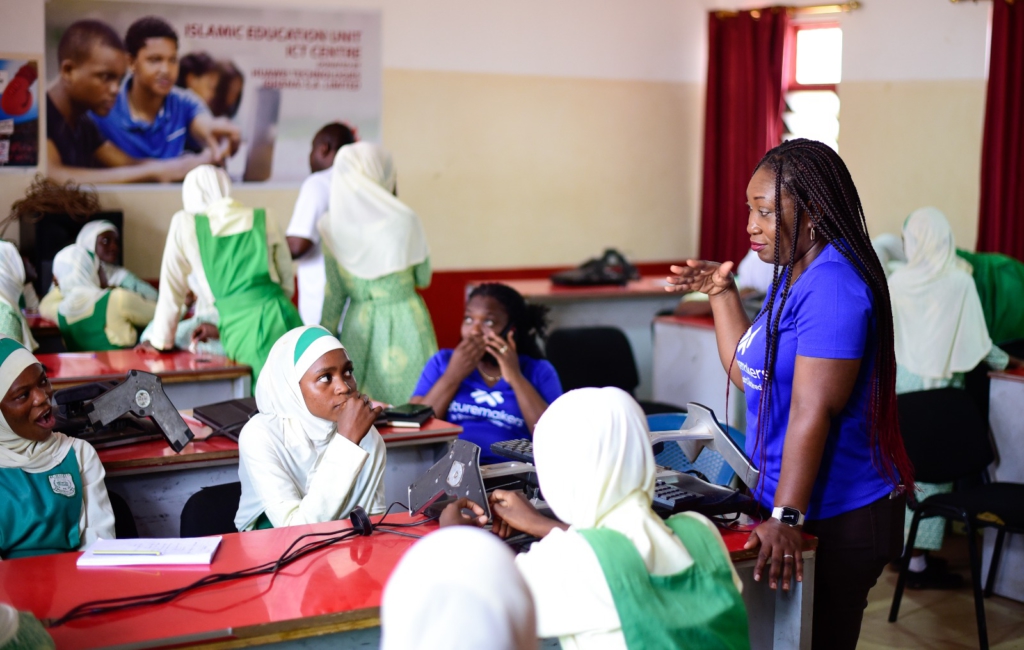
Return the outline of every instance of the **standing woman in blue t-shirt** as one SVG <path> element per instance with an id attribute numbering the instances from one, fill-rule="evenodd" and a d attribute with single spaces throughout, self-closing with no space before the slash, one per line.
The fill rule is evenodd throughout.
<path id="1" fill-rule="evenodd" d="M 490 445 L 498 441 L 532 437 L 534 426 L 549 404 L 563 393 L 555 368 L 544 358 L 537 341 L 545 336 L 547 307 L 537 305 L 529 305 L 517 291 L 503 284 L 487 283 L 476 287 L 469 296 L 461 329 L 461 342 L 453 349 L 442 349 L 428 361 L 413 393 L 410 402 L 429 404 L 437 415 L 464 427 L 460 438 L 481 446 L 481 464 L 504 462 L 508 460 L 490 452 Z"/>
<path id="2" fill-rule="evenodd" d="M 832 149 L 819 142 L 797 138 L 770 150 L 757 166 L 747 188 L 750 247 L 775 268 L 771 291 L 753 324 L 743 310 L 731 273 L 734 264 L 689 260 L 682 266 L 673 266 L 670 281 L 678 290 L 706 292 L 712 307 L 720 356 L 733 384 L 745 392 L 747 407 L 747 454 L 761 470 L 761 481 L 751 489 L 769 517 L 752 532 L 746 548 L 761 547 L 753 576 L 760 581 L 767 561 L 772 561 L 768 576 L 771 588 L 802 580 L 801 529 L 818 537 L 814 583 L 813 648 L 855 649 L 868 593 L 886 564 L 902 551 L 904 488 L 912 488 L 912 470 L 901 439 L 896 408 L 892 311 L 884 272 L 872 247 L 858 194 L 846 165 Z"/>

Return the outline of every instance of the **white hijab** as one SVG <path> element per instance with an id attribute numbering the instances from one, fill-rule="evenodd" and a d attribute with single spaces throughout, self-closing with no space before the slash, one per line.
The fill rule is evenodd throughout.
<path id="1" fill-rule="evenodd" d="M 889 279 L 895 334 L 895 350 L 897 363 L 913 373 L 928 379 L 948 379 L 954 373 L 971 371 L 988 355 L 992 346 L 979 297 L 972 277 L 958 266 L 952 231 L 944 214 L 935 208 L 928 207 L 914 211 L 906 220 L 903 231 L 904 246 L 908 260 L 906 266 L 895 270 Z"/>
<path id="2" fill-rule="evenodd" d="M 534 436 L 534 452 L 538 476 L 545 499 L 557 517 L 577 529 L 608 528 L 620 532 L 632 542 L 643 559 L 649 572 L 655 575 L 672 575 L 688 568 L 693 562 L 682 543 L 651 509 L 656 470 L 646 419 L 640 407 L 629 394 L 617 388 L 579 388 L 562 395 L 549 406 L 536 425 Z"/>
<path id="3" fill-rule="evenodd" d="M 307 326 L 293 329 L 281 337 L 273 346 L 257 382 L 255 396 L 259 413 L 251 419 L 260 421 L 262 426 L 278 436 L 283 450 L 292 457 L 296 465 L 306 470 L 306 491 L 315 473 L 315 464 L 337 430 L 337 423 L 316 417 L 309 411 L 302 396 L 299 382 L 304 373 L 323 355 L 330 351 L 344 348 L 338 339 L 320 326 Z"/>
<path id="4" fill-rule="evenodd" d="M 26 319 L 21 316 L 20 299 L 25 287 L 25 270 L 23 261 L 19 252 L 12 242 L 0 241 L 0 300 L 18 313 L 20 317 L 22 328 L 22 338 L 27 348 L 34 350 L 39 346 L 32 336 L 31 331 Z"/>
<path id="5" fill-rule="evenodd" d="M 91 253 L 96 254 L 96 241 L 99 235 L 105 232 L 112 232 L 120 234 L 118 229 L 112 222 L 105 220 L 95 220 L 85 224 L 76 239 L 76 243 Z M 127 274 L 126 268 L 99 260 L 99 264 L 103 269 L 107 279 L 107 284 L 111 287 L 120 286 Z"/>
<path id="6" fill-rule="evenodd" d="M 323 242 L 338 262 L 346 271 L 359 278 L 372 280 L 409 268 L 424 261 L 430 253 L 419 217 L 393 194 L 396 184 L 396 175 L 390 154 L 381 146 L 366 142 L 359 142 L 341 148 L 336 155 L 331 174 L 329 212 L 319 225 Z"/>
<path id="7" fill-rule="evenodd" d="M 77 244 L 73 244 L 61 250 L 54 258 L 52 272 L 58 283 L 62 298 L 57 310 L 70 322 L 76 322 L 91 315 L 96 303 L 103 294 L 98 273 L 99 265 L 95 255 Z"/>
<path id="8" fill-rule="evenodd" d="M 0 412 L 0 468 L 17 468 L 30 473 L 38 473 L 48 471 L 63 461 L 71 447 L 71 439 L 63 434 L 55 432 L 43 441 L 36 442 L 18 436 Z M 0 399 L 2 399 L 18 377 L 25 369 L 39 362 L 30 352 L 14 340 L 6 337 L 0 337 Z"/>
<path id="9" fill-rule="evenodd" d="M 185 212 L 192 214 L 203 214 L 208 217 L 212 234 L 218 236 L 233 234 L 251 229 L 252 225 L 252 211 L 231 198 L 231 186 L 230 177 L 222 168 L 207 164 L 198 166 L 185 176 L 182 187 L 183 208 Z"/>
<path id="10" fill-rule="evenodd" d="M 385 587 L 381 611 L 382 636 L 381 650 L 410 650 L 440 648 L 447 650 L 474 650 L 482 648 L 497 650 L 533 650 L 538 647 L 534 615 L 534 604 L 527 586 L 515 566 L 512 551 L 491 533 L 473 527 L 458 526 L 437 530 L 419 541 L 402 557 Z"/>
<path id="11" fill-rule="evenodd" d="M 883 233 L 871 240 L 871 244 L 877 255 L 884 271 L 887 276 L 891 275 L 892 271 L 902 266 L 908 261 L 904 251 L 903 242 L 899 236 L 889 233 Z"/>

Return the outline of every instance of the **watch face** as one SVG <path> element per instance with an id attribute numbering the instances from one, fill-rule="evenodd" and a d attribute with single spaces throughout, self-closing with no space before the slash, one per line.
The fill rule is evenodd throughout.
<path id="1" fill-rule="evenodd" d="M 799 523 L 799 517 L 800 513 L 796 509 L 790 508 L 783 508 L 780 520 L 781 522 L 790 526 L 797 526 Z"/>

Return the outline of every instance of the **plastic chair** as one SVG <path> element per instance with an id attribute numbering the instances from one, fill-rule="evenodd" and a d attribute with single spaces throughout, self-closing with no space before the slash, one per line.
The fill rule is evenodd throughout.
<path id="1" fill-rule="evenodd" d="M 618 387 L 633 396 L 640 381 L 632 348 L 623 331 L 614 327 L 561 328 L 552 332 L 547 339 L 545 350 L 548 359 L 556 369 L 564 391 L 585 387 Z M 680 407 L 656 402 L 638 401 L 646 414 L 661 413 L 678 413 Z"/>
<path id="2" fill-rule="evenodd" d="M 182 510 L 180 518 L 180 534 L 181 538 L 224 534 L 238 532 L 233 522 L 239 506 L 241 491 L 241 482 L 236 482 L 203 488 L 188 499 Z"/>
<path id="3" fill-rule="evenodd" d="M 679 444 L 674 442 L 667 442 L 662 445 L 663 449 L 654 456 L 657 464 L 681 472 L 697 471 L 704 475 L 711 483 L 726 486 L 730 484 L 735 476 L 735 472 L 718 452 L 705 448 L 694 463 L 690 463 Z M 678 412 L 669 414 L 653 414 L 647 416 L 648 427 L 652 431 L 678 430 L 686 421 L 687 414 Z M 745 445 L 745 435 L 729 425 L 727 429 L 730 436 L 742 449 Z"/>
<path id="4" fill-rule="evenodd" d="M 1006 533 L 1024 533 L 1024 484 L 995 482 L 947 494 L 936 494 L 920 502 L 908 494 L 908 504 L 914 513 L 889 616 L 890 623 L 896 621 L 908 571 L 912 551 L 921 519 L 937 516 L 961 520 L 966 528 L 980 647 L 987 650 L 988 642 L 983 597 L 991 594 Z M 931 483 L 946 483 L 984 473 L 994 457 L 986 425 L 972 397 L 964 390 L 953 388 L 908 393 L 898 396 L 900 425 L 908 455 L 915 468 L 916 480 Z M 977 531 L 984 527 L 995 527 L 998 532 L 984 593 L 981 582 L 981 555 L 978 548 Z"/>

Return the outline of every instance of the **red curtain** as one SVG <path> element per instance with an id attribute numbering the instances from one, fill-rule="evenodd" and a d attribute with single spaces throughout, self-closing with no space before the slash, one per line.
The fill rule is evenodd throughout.
<path id="1" fill-rule="evenodd" d="M 1024 3 L 1011 4 L 1005 0 L 995 0 L 993 10 L 988 88 L 982 156 L 978 251 L 999 252 L 1024 260 Z"/>
<path id="2" fill-rule="evenodd" d="M 700 253 L 703 259 L 739 262 L 749 248 L 749 237 L 746 232 L 747 215 L 745 193 L 753 168 L 767 151 L 780 143 L 783 130 L 783 87 L 789 19 L 785 9 L 772 8 L 738 12 L 710 12 L 709 17 L 709 48 L 705 128 Z"/>

